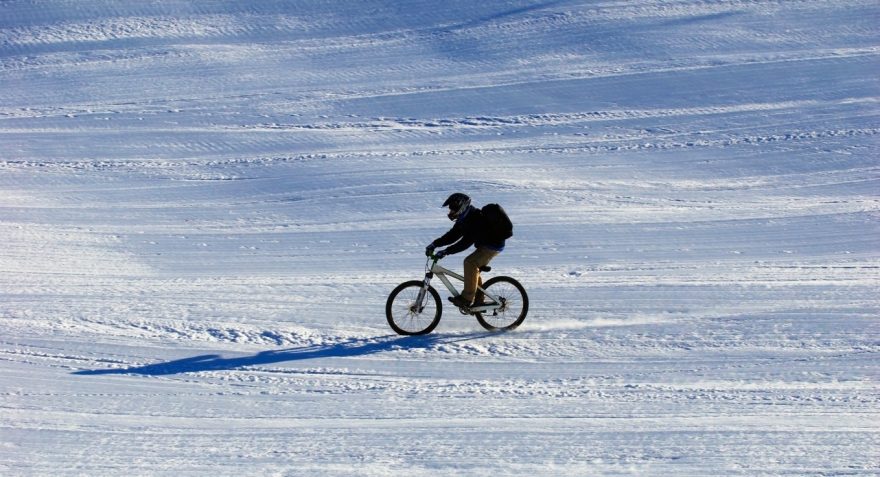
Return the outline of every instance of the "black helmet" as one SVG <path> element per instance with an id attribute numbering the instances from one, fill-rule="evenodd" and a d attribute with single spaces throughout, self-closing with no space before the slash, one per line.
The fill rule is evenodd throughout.
<path id="1" fill-rule="evenodd" d="M 450 220 L 454 221 L 471 205 L 471 198 L 466 194 L 457 192 L 449 196 L 443 204 L 443 207 L 449 207 L 450 210 L 448 216 Z"/>

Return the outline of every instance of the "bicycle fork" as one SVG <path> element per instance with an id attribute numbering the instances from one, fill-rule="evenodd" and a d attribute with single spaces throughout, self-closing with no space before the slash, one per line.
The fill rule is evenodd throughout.
<path id="1" fill-rule="evenodd" d="M 431 280 L 433 277 L 433 271 L 427 271 L 422 286 L 417 296 L 417 299 L 414 305 L 414 311 L 420 314 L 424 309 Z"/>

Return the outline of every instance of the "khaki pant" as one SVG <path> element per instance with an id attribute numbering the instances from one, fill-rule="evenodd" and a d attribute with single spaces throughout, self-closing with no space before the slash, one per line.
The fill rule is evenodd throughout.
<path id="1" fill-rule="evenodd" d="M 485 248 L 480 247 L 464 259 L 464 288 L 461 295 L 466 302 L 473 303 L 476 295 L 477 287 L 482 285 L 479 268 L 488 265 L 491 260 L 500 253 L 499 252 Z"/>

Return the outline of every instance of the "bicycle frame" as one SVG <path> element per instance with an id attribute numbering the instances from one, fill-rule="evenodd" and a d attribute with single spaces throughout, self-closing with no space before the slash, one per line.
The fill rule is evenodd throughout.
<path id="1" fill-rule="evenodd" d="M 427 295 L 427 290 L 433 277 L 437 276 L 453 296 L 459 296 L 458 291 L 448 277 L 451 277 L 459 281 L 464 282 L 463 276 L 439 265 L 438 261 L 435 257 L 431 256 L 426 264 L 426 272 L 424 282 L 421 290 L 418 295 L 417 302 L 420 306 L 424 306 L 424 301 Z M 478 291 L 482 292 L 485 297 L 491 299 L 492 303 L 481 306 L 472 307 L 468 310 L 472 313 L 480 313 L 497 310 L 502 307 L 502 301 L 496 296 L 491 294 L 478 285 Z M 429 265 L 432 259 L 434 262 Z"/>

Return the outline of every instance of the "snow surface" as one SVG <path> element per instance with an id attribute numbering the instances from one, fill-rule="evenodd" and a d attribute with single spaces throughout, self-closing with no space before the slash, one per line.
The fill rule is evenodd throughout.
<path id="1" fill-rule="evenodd" d="M 0 451 L 2 475 L 876 475 L 880 474 L 880 297 L 880 161 L 877 154 L 880 129 L 880 5 L 874 0 L 427 1 L 199 1 L 3 0 L 0 5 Z M 514 218 L 516 235 L 493 265 L 498 272 L 519 278 L 531 294 L 530 315 L 517 331 L 493 335 L 448 307 L 436 332 L 424 337 L 397 337 L 385 323 L 384 300 L 396 283 L 422 277 L 425 245 L 451 226 L 439 205 L 452 191 L 466 191 L 479 203 L 501 202 Z M 443 263 L 459 269 L 458 256 Z"/>

